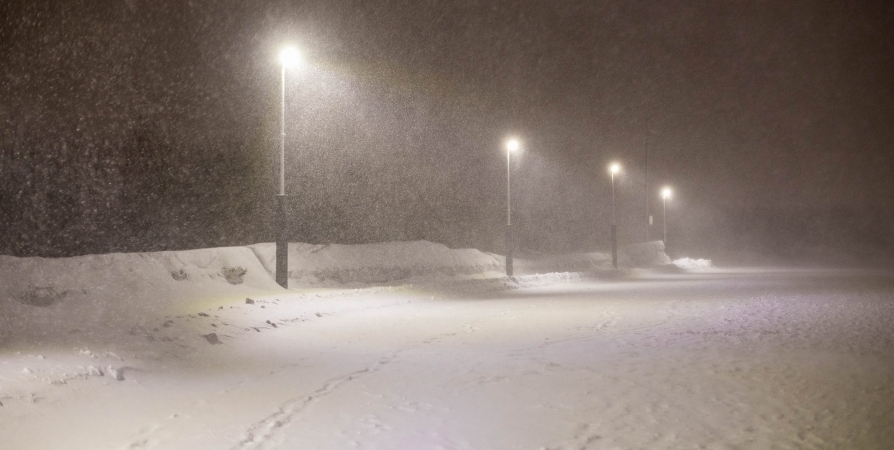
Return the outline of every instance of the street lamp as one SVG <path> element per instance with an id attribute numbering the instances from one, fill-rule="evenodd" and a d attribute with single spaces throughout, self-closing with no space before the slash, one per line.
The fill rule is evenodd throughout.
<path id="1" fill-rule="evenodd" d="M 506 239 L 506 275 L 510 277 L 513 276 L 513 247 L 511 221 L 511 173 L 510 168 L 511 154 L 518 151 L 520 147 L 520 143 L 517 139 L 513 138 L 506 141 L 507 169 L 507 216 Z"/>
<path id="2" fill-rule="evenodd" d="M 615 184 L 614 186 L 615 175 L 620 173 L 621 168 L 618 163 L 611 163 L 609 169 L 611 176 L 612 200 L 612 222 L 611 229 L 612 251 L 612 263 L 614 268 L 618 269 L 617 258 L 617 230 L 616 226 L 615 197 Z"/>
<path id="3" fill-rule="evenodd" d="M 667 244 L 667 238 L 666 215 L 666 209 L 667 199 L 671 198 L 672 192 L 669 187 L 664 187 L 661 191 L 661 195 L 663 202 L 663 240 L 666 250 Z"/>
<path id="4" fill-rule="evenodd" d="M 276 283 L 285 288 L 288 288 L 288 246 L 286 228 L 286 204 L 284 167 L 285 163 L 285 82 L 286 68 L 294 67 L 300 63 L 301 57 L 299 52 L 293 47 L 286 47 L 279 54 L 281 69 L 281 138 L 279 165 L 279 191 L 277 197 L 277 206 L 275 223 L 276 231 Z"/>

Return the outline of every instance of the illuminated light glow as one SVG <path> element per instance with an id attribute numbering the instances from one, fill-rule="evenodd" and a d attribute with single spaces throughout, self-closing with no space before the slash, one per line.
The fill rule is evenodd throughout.
<path id="1" fill-rule="evenodd" d="M 620 172 L 621 168 L 619 164 L 617 163 L 612 163 L 609 168 L 610 172 L 612 175 L 617 174 Z"/>
<path id="2" fill-rule="evenodd" d="M 518 140 L 513 138 L 507 141 L 506 146 L 507 150 L 511 152 L 515 152 L 516 151 L 520 148 L 520 144 Z"/>
<path id="3" fill-rule="evenodd" d="M 672 190 L 668 187 L 664 187 L 661 191 L 661 195 L 663 199 L 668 199 L 670 198 L 672 194 Z"/>
<path id="4" fill-rule="evenodd" d="M 297 66 L 301 63 L 302 59 L 300 52 L 295 48 L 290 46 L 285 48 L 280 52 L 279 59 L 281 64 L 285 67 L 289 68 Z"/>

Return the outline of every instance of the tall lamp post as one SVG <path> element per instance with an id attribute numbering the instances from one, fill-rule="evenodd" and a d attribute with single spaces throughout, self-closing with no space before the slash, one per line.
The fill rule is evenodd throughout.
<path id="1" fill-rule="evenodd" d="M 276 283 L 285 288 L 288 288 L 288 254 L 286 204 L 284 165 L 285 161 L 285 83 L 286 67 L 293 67 L 299 63 L 301 54 L 293 47 L 286 47 L 281 51 L 279 56 L 281 68 L 281 142 L 279 160 L 279 190 L 276 199 L 276 217 L 275 221 L 276 235 Z"/>
<path id="2" fill-rule="evenodd" d="M 616 205 L 615 196 L 615 175 L 619 173 L 621 169 L 620 165 L 617 163 L 612 163 L 609 168 L 611 176 L 612 202 L 612 220 L 611 229 L 612 251 L 612 263 L 614 268 L 618 269 L 617 258 L 617 233 L 616 220 L 615 203 Z"/>
<path id="3" fill-rule="evenodd" d="M 667 233 L 666 208 L 667 200 L 672 196 L 672 190 L 668 187 L 664 187 L 661 191 L 661 195 L 663 202 L 663 241 L 666 249 L 667 245 Z"/>
<path id="4" fill-rule="evenodd" d="M 506 143 L 507 171 L 507 209 L 506 244 L 506 275 L 509 277 L 513 276 L 513 245 L 511 221 L 511 172 L 510 165 L 512 153 L 518 151 L 520 147 L 520 143 L 517 139 L 511 138 Z"/>

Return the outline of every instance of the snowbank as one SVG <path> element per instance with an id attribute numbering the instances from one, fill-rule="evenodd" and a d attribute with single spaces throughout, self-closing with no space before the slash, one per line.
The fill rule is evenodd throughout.
<path id="1" fill-rule="evenodd" d="M 300 285 L 341 285 L 355 283 L 379 283 L 410 279 L 417 277 L 453 277 L 462 276 L 479 278 L 500 277 L 505 273 L 504 256 L 472 249 L 450 249 L 446 245 L 424 241 L 412 241 L 354 245 L 318 245 L 295 243 L 289 244 L 289 282 Z M 610 254 L 593 252 L 585 253 L 515 258 L 515 273 L 522 275 L 558 272 L 583 272 L 609 269 L 611 264 Z M 275 272 L 275 244 L 267 243 L 250 246 L 272 277 Z"/>
<path id="2" fill-rule="evenodd" d="M 528 274 L 562 272 L 589 272 L 601 270 L 607 270 L 611 268 L 611 255 L 607 253 L 592 252 L 587 253 L 556 255 L 529 257 L 518 259 L 514 262 L 516 270 L 520 273 Z"/>
<path id="3" fill-rule="evenodd" d="M 504 270 L 504 257 L 471 249 L 450 249 L 446 245 L 424 241 L 412 241 L 354 245 L 317 245 L 298 243 L 289 243 L 289 283 L 308 284 L 324 283 L 329 284 L 372 283 L 387 282 L 421 276 L 499 276 Z M 275 272 L 275 244 L 265 243 L 250 246 L 272 277 Z"/>
<path id="4" fill-rule="evenodd" d="M 627 257 L 631 265 L 635 267 L 650 267 L 664 265 L 672 262 L 665 252 L 665 246 L 663 241 L 658 240 L 627 245 L 621 248 L 621 253 Z"/>
<path id="5" fill-rule="evenodd" d="M 267 243 L 250 246 L 147 253 L 93 255 L 65 258 L 22 258 L 0 255 L 0 346 L 14 342 L 34 344 L 69 341 L 86 343 L 124 334 L 151 339 L 151 333 L 135 328 L 164 316 L 195 314 L 210 307 L 216 308 L 250 296 L 275 296 L 285 292 L 274 282 L 275 262 L 275 245 Z M 503 256 L 472 249 L 452 249 L 437 243 L 416 241 L 357 245 L 317 245 L 294 243 L 289 245 L 290 288 L 340 287 L 393 282 L 430 284 L 439 280 L 454 282 L 458 279 L 503 279 L 505 267 Z M 603 252 L 516 259 L 516 275 L 558 272 L 592 272 L 610 268 L 610 257 Z"/>
<path id="6" fill-rule="evenodd" d="M 672 264 L 677 267 L 681 269 L 685 269 L 689 270 L 696 269 L 705 269 L 714 267 L 711 260 L 705 259 L 700 259 L 683 258 L 672 261 Z"/>
<path id="7" fill-rule="evenodd" d="M 0 256 L 0 344 L 14 338 L 36 343 L 66 335 L 85 337 L 102 334 L 104 330 L 125 328 L 132 325 L 135 317 L 156 315 L 175 310 L 187 300 L 240 295 L 253 292 L 279 289 L 250 249 L 243 247 L 145 253 L 92 255 L 66 258 L 23 258 Z"/>
<path id="8" fill-rule="evenodd" d="M 273 243 L 252 246 L 146 253 L 93 255 L 65 258 L 22 258 L 0 255 L 0 345 L 14 341 L 37 344 L 69 339 L 83 343 L 131 330 L 135 323 L 171 314 L 194 313 L 196 309 L 234 299 L 283 292 L 273 278 L 275 249 Z M 359 245 L 328 245 L 290 244 L 290 286 L 294 288 L 357 283 L 380 283 L 417 277 L 462 276 L 482 278 L 503 276 L 503 257 L 470 249 L 450 249 L 444 245 L 421 241 Z"/>

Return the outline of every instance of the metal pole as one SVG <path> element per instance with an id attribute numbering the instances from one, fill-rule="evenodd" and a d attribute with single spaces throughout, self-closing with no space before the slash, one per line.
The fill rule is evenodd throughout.
<path id="1" fill-rule="evenodd" d="M 666 216 L 666 202 L 667 198 L 663 196 L 663 241 L 665 245 L 665 250 L 667 247 L 667 237 Z"/>
<path id="2" fill-rule="evenodd" d="M 614 268 L 617 269 L 618 266 L 617 261 L 617 234 L 616 225 L 615 202 L 614 172 L 611 175 L 612 201 L 612 224 L 611 228 L 612 250 L 612 263 Z"/>
<path id="3" fill-rule="evenodd" d="M 276 232 L 276 283 L 285 288 L 288 288 L 288 245 L 286 235 L 286 199 L 284 187 L 284 159 L 285 137 L 285 65 L 283 65 L 281 75 L 281 140 L 279 168 L 279 194 L 277 195 L 276 218 L 275 222 Z"/>
<path id="4" fill-rule="evenodd" d="M 507 216 L 506 239 L 506 275 L 510 277 L 513 276 L 513 245 L 512 238 L 511 215 L 511 174 L 510 165 L 511 151 L 507 149 Z"/>
<path id="5" fill-rule="evenodd" d="M 284 186 L 284 159 L 285 137 L 285 65 L 283 65 L 281 75 L 281 136 L 280 161 L 280 172 L 279 195 L 285 195 Z"/>
<path id="6" fill-rule="evenodd" d="M 647 243 L 650 239 L 651 218 L 650 209 L 650 201 L 651 195 L 648 176 L 649 174 L 649 134 L 647 129 L 645 155 L 645 182 L 644 193 L 646 210 L 645 225 L 645 240 Z"/>

